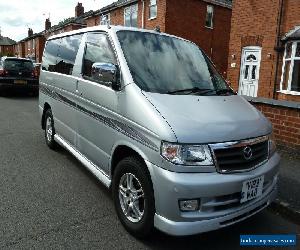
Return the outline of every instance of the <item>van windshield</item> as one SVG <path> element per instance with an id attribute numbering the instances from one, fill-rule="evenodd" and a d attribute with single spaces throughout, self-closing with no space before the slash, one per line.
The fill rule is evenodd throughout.
<path id="1" fill-rule="evenodd" d="M 129 31 L 118 31 L 117 35 L 135 83 L 143 90 L 149 92 L 168 94 L 191 94 L 208 95 L 233 94 L 233 92 L 228 86 L 207 57 L 198 46 L 192 43 L 181 39 L 159 34 L 147 32 Z"/>

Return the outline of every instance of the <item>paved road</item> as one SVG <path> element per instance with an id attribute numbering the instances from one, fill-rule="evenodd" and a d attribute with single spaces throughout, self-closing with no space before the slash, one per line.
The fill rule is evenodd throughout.
<path id="1" fill-rule="evenodd" d="M 176 238 L 165 235 L 156 231 L 151 238 L 145 241 L 137 240 L 126 232 L 118 221 L 113 206 L 110 194 L 77 160 L 64 150 L 53 152 L 46 147 L 43 136 L 38 115 L 37 98 L 18 96 L 0 97 L 0 221 L 0 249 L 144 249 L 239 249 L 239 233 L 260 234 L 283 233 L 297 233 L 299 242 L 300 227 L 289 221 L 267 210 L 237 225 L 221 230 L 191 237 Z"/>

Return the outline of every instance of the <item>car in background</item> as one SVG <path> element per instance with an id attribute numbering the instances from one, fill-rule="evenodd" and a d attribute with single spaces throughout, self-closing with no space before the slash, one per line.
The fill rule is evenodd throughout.
<path id="1" fill-rule="evenodd" d="M 0 93 L 6 90 L 13 89 L 21 89 L 32 92 L 36 95 L 38 94 L 38 87 L 39 89 L 38 80 L 38 75 L 36 70 L 35 70 L 33 62 L 29 59 L 13 57 L 2 57 L 0 61 Z"/>

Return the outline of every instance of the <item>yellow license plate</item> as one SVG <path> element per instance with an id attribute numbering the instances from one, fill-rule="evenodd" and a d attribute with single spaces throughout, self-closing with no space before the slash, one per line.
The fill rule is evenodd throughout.
<path id="1" fill-rule="evenodd" d="M 27 84 L 27 81 L 25 80 L 14 80 L 14 83 L 17 84 Z"/>

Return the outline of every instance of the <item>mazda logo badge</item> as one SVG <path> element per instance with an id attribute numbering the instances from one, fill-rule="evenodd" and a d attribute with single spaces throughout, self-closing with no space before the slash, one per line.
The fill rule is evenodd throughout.
<path id="1" fill-rule="evenodd" d="M 248 146 L 244 148 L 243 151 L 244 157 L 246 160 L 250 160 L 251 159 L 253 154 L 252 149 Z"/>

